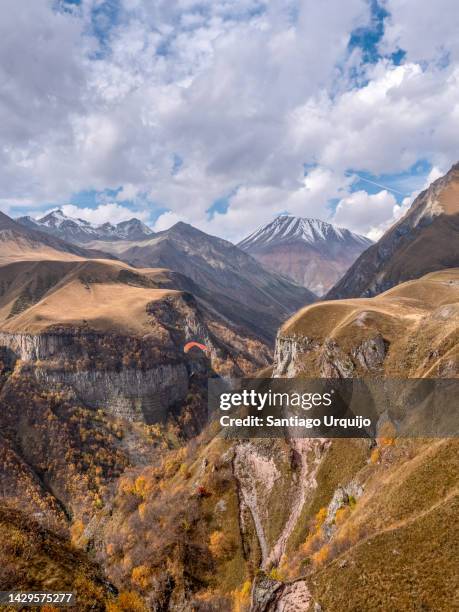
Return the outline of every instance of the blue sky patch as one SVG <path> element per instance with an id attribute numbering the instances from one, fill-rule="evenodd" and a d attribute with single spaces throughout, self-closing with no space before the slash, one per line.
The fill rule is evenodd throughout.
<path id="1" fill-rule="evenodd" d="M 398 173 L 375 175 L 362 170 L 350 170 L 347 174 L 350 176 L 356 176 L 357 180 L 351 185 L 351 192 L 362 190 L 374 195 L 384 189 L 392 193 L 399 203 L 404 197 L 408 196 L 413 192 L 422 188 L 432 167 L 426 160 L 418 160 L 412 167 L 405 171 Z"/>
<path id="2" fill-rule="evenodd" d="M 377 0 L 371 0 L 371 25 L 358 28 L 352 32 L 349 43 L 349 50 L 351 51 L 357 47 L 361 49 L 364 61 L 367 63 L 376 63 L 381 57 L 378 48 L 379 43 L 384 35 L 384 19 L 388 16 L 388 12 L 381 6 Z"/>
<path id="3" fill-rule="evenodd" d="M 213 203 L 206 211 L 209 220 L 212 220 L 216 214 L 226 214 L 230 205 L 230 201 L 232 197 L 236 194 L 237 188 L 231 191 L 230 193 L 217 199 Z"/>

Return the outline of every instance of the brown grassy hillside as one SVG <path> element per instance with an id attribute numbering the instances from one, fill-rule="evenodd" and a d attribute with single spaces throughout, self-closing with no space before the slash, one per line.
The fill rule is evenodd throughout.
<path id="1" fill-rule="evenodd" d="M 161 426 L 123 420 L 113 414 L 85 406 L 68 388 L 52 389 L 34 374 L 44 364 L 12 363 L 8 351 L 1 355 L 0 380 L 0 447 L 2 500 L 10 514 L 0 524 L 5 539 L 18 538 L 19 547 L 1 552 L 4 567 L 15 567 L 22 584 L 45 588 L 51 574 L 60 583 L 81 592 L 82 600 L 115 612 L 155 610 L 193 612 L 248 612 L 309 611 L 318 603 L 324 611 L 452 610 L 456 576 L 458 442 L 454 440 L 396 440 L 389 430 L 379 440 L 224 440 L 214 424 L 188 443 L 180 434 L 179 420 Z M 322 303 L 305 308 L 285 324 L 279 333 L 274 370 L 281 375 L 330 376 L 457 376 L 457 317 L 459 272 L 451 269 L 399 286 L 376 298 Z M 104 262 L 44 262 L 3 267 L 0 304 L 4 325 L 15 331 L 44 322 L 45 331 L 62 320 L 73 325 L 77 300 L 89 326 L 101 331 L 88 371 L 109 365 L 117 370 L 125 348 L 132 346 L 136 368 L 154 359 L 154 353 L 139 350 L 151 316 L 169 332 L 192 310 L 186 299 L 179 310 L 168 308 L 178 293 L 162 287 L 168 272 L 134 270 L 123 264 Z M 130 323 L 108 310 L 103 296 L 112 296 L 136 313 L 135 329 L 125 345 L 109 329 Z M 40 536 L 25 547 L 23 514 Z M 68 313 L 49 308 L 57 294 L 66 304 Z M 111 598 L 109 585 L 99 580 L 102 574 L 122 592 Z M 192 388 L 184 402 L 193 409 Z M 79 365 L 67 363 L 66 372 Z"/>
<path id="2" fill-rule="evenodd" d="M 125 264 L 99 260 L 83 260 L 78 262 L 51 261 L 21 262 L 0 268 L 0 320 L 4 331 L 38 333 L 53 325 L 80 325 L 84 323 L 97 331 L 122 330 L 127 333 L 142 334 L 149 330 L 146 304 L 179 293 L 160 288 L 160 284 L 166 280 L 166 271 L 160 270 L 135 271 Z"/>
<path id="3" fill-rule="evenodd" d="M 135 269 L 124 263 L 104 260 L 58 261 L 16 262 L 0 267 L 0 330 L 5 333 L 41 334 L 65 329 L 90 333 L 115 333 L 125 336 L 148 337 L 149 341 L 155 341 L 159 349 L 175 349 L 182 353 L 184 342 L 195 339 L 208 344 L 213 365 L 218 368 L 234 368 L 238 372 L 266 365 L 270 356 L 270 347 L 249 330 L 238 326 L 228 320 L 186 291 L 176 290 L 177 285 L 188 286 L 189 281 L 184 277 L 164 269 Z"/>
<path id="4" fill-rule="evenodd" d="M 404 283 L 376 297 L 323 302 L 302 309 L 284 324 L 279 333 L 280 338 L 307 338 L 311 349 L 303 350 L 295 365 L 297 373 L 311 377 L 315 371 L 323 375 L 337 370 L 343 374 L 355 376 L 370 371 L 383 373 L 387 376 L 401 377 L 444 376 L 457 372 L 459 350 L 458 346 L 459 294 L 459 268 L 429 274 L 418 280 Z"/>

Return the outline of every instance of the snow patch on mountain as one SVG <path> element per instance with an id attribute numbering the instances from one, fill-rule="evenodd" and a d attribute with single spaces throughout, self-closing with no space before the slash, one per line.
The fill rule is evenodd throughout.
<path id="1" fill-rule="evenodd" d="M 347 229 L 337 227 L 331 224 L 318 219 L 303 218 L 284 215 L 278 217 L 268 224 L 261 226 L 237 245 L 247 251 L 251 251 L 271 245 L 298 241 L 302 241 L 311 245 L 323 242 L 327 242 L 352 243 L 367 247 L 371 245 L 372 241 L 365 237 L 354 233 Z"/>
<path id="2" fill-rule="evenodd" d="M 54 235 L 67 241 L 78 243 L 82 243 L 97 240 L 141 240 L 150 237 L 154 234 L 153 230 L 138 219 L 134 218 L 119 223 L 115 225 L 108 222 L 100 225 L 94 225 L 85 220 L 66 216 L 62 210 L 58 209 L 51 212 L 38 220 L 28 216 L 17 219 L 18 222 L 29 228 L 43 231 Z"/>

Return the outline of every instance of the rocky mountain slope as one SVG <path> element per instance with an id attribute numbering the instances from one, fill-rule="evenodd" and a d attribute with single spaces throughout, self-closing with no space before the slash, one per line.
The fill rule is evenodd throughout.
<path id="1" fill-rule="evenodd" d="M 135 269 L 126 264 L 105 259 L 87 260 L 85 249 L 67 244 L 54 237 L 24 228 L 6 217 L 3 221 L 9 252 L 2 251 L 6 260 L 0 267 L 0 532 L 12 544 L 1 548 L 0 588 L 64 588 L 81 593 L 75 610 L 146 610 L 142 597 L 134 588 L 119 592 L 107 579 L 102 564 L 94 565 L 94 530 L 104 517 L 122 473 L 160 464 L 168 449 L 182 447 L 186 439 L 199 433 L 206 421 L 206 378 L 219 374 L 238 376 L 268 364 L 271 349 L 249 330 L 234 324 L 192 294 L 197 287 L 191 279 L 164 269 Z M 185 355 L 184 346 L 191 339 L 205 343 L 207 353 L 194 349 Z M 34 533 L 34 546 L 27 541 Z"/>
<path id="2" fill-rule="evenodd" d="M 150 236 L 155 232 L 138 219 L 134 218 L 114 225 L 110 223 L 106 223 L 98 225 L 94 225 L 83 219 L 73 218 L 65 215 L 62 210 L 58 209 L 49 213 L 41 218 L 37 219 L 27 216 L 18 218 L 17 222 L 29 229 L 41 231 L 57 237 L 68 242 L 78 244 L 82 244 L 94 240 L 141 240 Z"/>
<path id="3" fill-rule="evenodd" d="M 279 376 L 299 376 L 314 372 L 323 377 L 357 377 L 372 373 L 397 378 L 445 377 L 457 375 L 458 359 L 459 275 L 458 268 L 429 274 L 415 281 L 409 281 L 373 298 L 352 299 L 321 302 L 301 310 L 283 325 L 277 337 L 274 375 Z"/>
<path id="4" fill-rule="evenodd" d="M 418 278 L 427 273 L 445 268 L 458 267 L 459 261 L 459 164 L 455 164 L 446 175 L 433 183 L 415 199 L 405 216 L 386 232 L 380 240 L 361 255 L 344 276 L 327 294 L 327 299 L 335 299 L 372 296 L 388 289 L 404 281 Z"/>
<path id="5" fill-rule="evenodd" d="M 376 440 L 346 439 L 225 440 L 216 435 L 216 427 L 203 432 L 197 444 L 168 457 L 169 477 L 164 465 L 157 471 L 148 467 L 128 477 L 118 491 L 114 509 L 104 527 L 106 535 L 115 552 L 112 558 L 100 553 L 101 563 L 108 563 L 110 577 L 125 588 L 135 586 L 137 574 L 143 577 L 140 589 L 150 610 L 161 604 L 167 610 L 241 610 L 263 612 L 328 610 L 332 611 L 430 609 L 449 611 L 456 573 L 453 549 L 458 541 L 455 517 L 458 508 L 457 439 L 395 439 L 389 428 Z M 457 319 L 459 270 L 450 270 L 403 285 L 378 298 L 312 305 L 291 318 L 279 332 L 274 368 L 275 376 L 400 376 L 404 367 L 408 376 L 459 376 Z M 165 528 L 163 532 L 148 532 L 148 547 L 140 537 L 125 537 L 155 519 Z M 142 481 L 143 492 L 133 500 L 137 479 Z M 116 559 L 130 559 L 127 569 Z"/>
<path id="6" fill-rule="evenodd" d="M 98 257 L 113 258 L 110 255 L 68 243 L 56 237 L 48 235 L 34 229 L 28 229 L 4 214 L 0 212 L 0 264 L 8 262 L 23 260 L 34 260 L 46 258 L 52 260 L 74 260 L 80 258 L 94 258 Z"/>
<path id="7" fill-rule="evenodd" d="M 184 275 L 194 282 L 194 294 L 227 318 L 250 329 L 261 337 L 269 341 L 273 340 L 278 326 L 296 309 L 315 300 L 315 295 L 284 277 L 266 270 L 250 256 L 227 241 L 206 234 L 184 223 L 178 223 L 170 229 L 159 233 L 147 240 L 128 242 L 110 242 L 96 241 L 87 244 L 93 248 L 106 250 L 122 260 L 136 267 L 153 267 L 168 268 Z"/>
<path id="8" fill-rule="evenodd" d="M 145 364 L 128 386 L 129 367 L 136 364 L 135 350 L 148 355 L 152 364 L 163 363 L 166 369 L 154 376 L 149 384 L 161 386 L 169 376 L 171 389 L 179 390 L 187 387 L 183 348 L 185 342 L 198 339 L 208 345 L 210 364 L 223 371 L 241 372 L 239 364 L 247 368 L 252 360 L 255 367 L 267 364 L 270 350 L 248 331 L 233 326 L 213 311 L 209 310 L 190 293 L 176 289 L 178 276 L 161 269 L 136 270 L 124 263 L 100 260 L 68 262 L 55 261 L 19 262 L 0 267 L 0 335 L 2 343 L 26 361 L 71 360 L 64 368 L 63 379 L 70 377 L 70 371 L 87 370 L 98 370 L 97 380 L 91 384 L 80 381 L 81 393 L 89 394 L 89 389 L 98 387 L 99 391 L 108 390 L 111 384 L 114 394 L 119 386 L 142 387 L 141 380 L 147 372 Z M 92 368 L 91 353 L 97 354 L 97 344 L 113 345 L 114 352 L 116 340 L 127 349 L 127 354 L 113 355 L 110 348 L 105 356 L 97 355 L 98 367 Z M 112 377 L 102 385 L 102 372 L 112 370 Z M 109 367 L 113 359 L 126 368 Z M 181 361 L 179 371 L 175 371 L 173 364 Z M 126 348 L 129 338 L 132 345 L 131 349 Z M 115 385 L 114 378 L 121 378 Z M 170 376 L 165 374 L 169 367 Z"/>
<path id="9" fill-rule="evenodd" d="M 376 439 L 322 439 L 230 440 L 220 436 L 218 424 L 207 422 L 206 384 L 208 377 L 252 374 L 261 367 L 263 376 L 394 377 L 459 377 L 459 270 L 449 268 L 397 286 L 377 297 L 312 303 L 284 322 L 276 338 L 274 363 L 269 369 L 270 347 L 247 325 L 237 324 L 231 312 L 246 299 L 238 291 L 249 291 L 263 322 L 276 320 L 267 301 L 271 284 L 279 292 L 294 285 L 266 272 L 247 255 L 226 242 L 215 242 L 186 225 L 151 240 L 130 243 L 130 255 L 140 267 L 144 257 L 167 258 L 179 271 L 134 267 L 121 261 L 93 260 L 53 248 L 45 241 L 58 238 L 33 232 L 24 262 L 17 253 L 0 266 L 0 531 L 7 545 L 0 547 L 0 588 L 69 589 L 80 594 L 76 610 L 206 612 L 221 610 L 248 612 L 391 610 L 419 609 L 449 611 L 457 575 L 458 445 L 456 439 L 396 439 L 389 427 Z M 209 350 L 184 353 L 185 342 L 198 338 Z M 4 231 L 18 241 L 17 224 L 5 218 Z M 288 313 L 286 301 L 277 312 Z"/>
<path id="10" fill-rule="evenodd" d="M 31 287 L 28 262 L 5 267 L 0 308 L 4 330 L 0 340 L 0 416 L 1 506 L 15 511 L 4 520 L 0 511 L 0 527 L 17 538 L 15 565 L 45 567 L 46 551 L 25 546 L 23 522 L 33 516 L 42 538 L 49 531 L 58 581 L 63 567 L 68 567 L 66 583 L 84 594 L 81 610 L 91 609 L 90 589 L 96 609 L 114 611 L 139 610 L 272 612 L 276 611 L 426 609 L 449 611 L 456 578 L 457 512 L 457 440 L 395 439 L 389 430 L 376 440 L 281 439 L 277 440 L 226 440 L 212 423 L 188 442 L 180 434 L 202 409 L 199 389 L 188 376 L 188 388 L 169 412 L 172 422 L 154 423 L 119 409 L 115 401 L 90 400 L 92 371 L 111 370 L 115 387 L 130 370 L 143 385 L 143 373 L 169 365 L 178 368 L 173 388 L 182 394 L 179 369 L 193 367 L 180 350 L 188 327 L 211 325 L 185 293 L 167 290 L 168 272 L 135 270 L 126 265 L 95 262 L 64 264 L 37 273 Z M 458 270 L 448 270 L 402 285 L 376 298 L 312 304 L 284 323 L 276 342 L 275 375 L 288 376 L 425 376 L 458 377 Z M 126 340 L 112 328 L 127 324 L 117 307 L 125 299 L 138 307 Z M 57 298 L 66 300 L 64 317 L 59 326 L 48 326 Z M 54 285 L 39 299 L 41 280 L 55 275 Z M 84 386 L 77 387 L 78 378 L 55 378 L 57 371 L 67 375 L 86 373 Z M 85 307 L 83 323 L 75 330 L 76 302 Z M 113 309 L 107 310 L 105 288 L 108 283 L 114 292 Z M 45 588 L 44 573 L 33 570 L 36 588 Z M 0 558 L 11 568 L 12 551 L 1 549 Z M 210 333 L 206 341 L 222 351 L 219 337 Z M 14 315 L 8 316 L 27 286 L 27 300 L 20 299 Z M 44 342 L 32 342 L 30 336 L 48 334 Z M 24 584 L 32 583 L 30 574 L 24 574 Z M 167 381 L 166 370 L 156 380 Z M 137 414 L 146 413 L 141 401 Z"/>
<path id="11" fill-rule="evenodd" d="M 259 228 L 237 245 L 254 257 L 269 269 L 285 275 L 319 295 L 323 295 L 346 271 L 361 253 L 373 243 L 365 237 L 355 234 L 346 229 L 336 227 L 320 220 L 287 216 L 279 216 L 272 222 Z"/>
<path id="12" fill-rule="evenodd" d="M 302 458 L 300 464 L 307 475 L 290 494 L 292 500 L 283 520 L 284 526 L 265 558 L 265 574 L 255 580 L 251 610 L 262 612 L 288 609 L 313 610 L 315 606 L 325 610 L 401 610 L 423 605 L 429 609 L 447 610 L 454 571 L 449 545 L 433 546 L 438 537 L 452 537 L 453 527 L 443 530 L 442 518 L 454 515 L 459 501 L 459 493 L 454 456 L 458 451 L 457 439 L 420 440 L 392 438 L 388 428 L 387 435 L 370 442 L 362 440 L 291 440 L 290 444 Z M 459 309 L 458 269 L 433 273 L 415 281 L 405 283 L 375 298 L 325 302 L 303 309 L 284 324 L 278 335 L 273 375 L 283 377 L 378 377 L 413 378 L 432 377 L 455 378 L 459 377 L 459 332 L 457 324 Z M 252 442 L 242 443 L 254 458 L 261 455 L 283 474 L 275 455 Z M 444 559 L 444 572 L 426 572 L 422 569 L 428 558 Z M 265 513 L 263 530 L 268 529 L 276 511 L 271 507 L 267 515 L 260 499 L 255 512 Z M 350 583 L 356 585 L 350 598 L 346 585 Z M 411 582 L 403 576 L 406 572 L 415 579 Z"/>

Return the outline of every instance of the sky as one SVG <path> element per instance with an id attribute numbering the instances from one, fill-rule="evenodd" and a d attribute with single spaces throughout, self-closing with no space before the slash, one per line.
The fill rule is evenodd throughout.
<path id="1" fill-rule="evenodd" d="M 459 9 L 455 0 L 127 0 L 2 0 L 0 26 L 0 210 L 15 217 L 28 214 L 38 218 L 54 207 L 94 223 L 117 222 L 136 216 L 159 231 L 183 220 L 209 233 L 236 241 L 280 214 L 320 218 L 376 239 L 406 210 L 415 195 L 459 159 Z"/>

